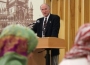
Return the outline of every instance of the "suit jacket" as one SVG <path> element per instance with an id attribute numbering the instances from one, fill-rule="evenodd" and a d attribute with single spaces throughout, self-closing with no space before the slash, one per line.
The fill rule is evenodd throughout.
<path id="1" fill-rule="evenodd" d="M 50 14 L 49 19 L 48 17 L 48 21 L 46 27 L 45 37 L 58 37 L 59 30 L 60 26 L 60 17 L 58 15 Z M 42 30 L 44 17 L 37 19 L 36 23 L 32 26 L 34 27 L 32 28 L 35 33 L 37 33 L 38 38 L 39 37 L 42 37 Z M 59 49 L 52 49 L 51 52 L 51 56 L 58 55 L 59 53 Z"/>

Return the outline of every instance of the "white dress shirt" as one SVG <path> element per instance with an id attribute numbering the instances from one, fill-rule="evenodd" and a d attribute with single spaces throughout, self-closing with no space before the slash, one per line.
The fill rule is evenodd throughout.
<path id="1" fill-rule="evenodd" d="M 46 22 L 47 24 L 50 14 L 46 17 L 44 17 L 43 24 L 44 25 L 45 18 L 47 18 L 47 22 Z M 46 37 L 43 35 L 43 29 L 42 32 L 42 37 Z"/>

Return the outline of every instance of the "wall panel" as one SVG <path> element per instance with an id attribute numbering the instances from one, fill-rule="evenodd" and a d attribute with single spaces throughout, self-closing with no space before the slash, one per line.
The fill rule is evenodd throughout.
<path id="1" fill-rule="evenodd" d="M 51 8 L 51 0 L 44 0 L 45 4 L 46 2 Z"/>
<path id="2" fill-rule="evenodd" d="M 58 0 L 51 0 L 51 13 L 56 14 L 58 14 Z"/>
<path id="3" fill-rule="evenodd" d="M 89 24 L 90 22 L 90 0 L 89 1 Z"/>
<path id="4" fill-rule="evenodd" d="M 50 0 L 51 5 L 52 7 L 51 12 L 55 14 L 58 14 L 61 18 L 61 22 L 62 20 L 61 25 L 64 25 L 60 27 L 62 28 L 60 31 L 60 35 L 58 36 L 63 35 L 63 36 L 59 37 L 64 39 L 65 39 L 65 40 L 67 44 L 66 43 L 67 46 L 66 47 L 67 51 L 70 50 L 70 49 L 72 46 L 74 42 L 74 40 L 76 33 L 77 32 L 79 27 L 84 24 L 86 23 L 90 23 L 90 0 Z M 63 28 L 63 32 L 62 30 Z"/>
<path id="5" fill-rule="evenodd" d="M 70 22 L 70 16 L 69 18 L 70 14 L 69 16 L 70 11 L 68 10 L 70 10 L 69 3 L 70 5 L 69 0 L 64 0 L 64 18 L 65 26 L 64 24 L 65 28 L 65 35 L 66 47 L 66 51 L 68 51 L 69 47 L 69 43 L 68 45 L 69 41 L 68 42 L 69 38 L 69 33 L 70 29 L 68 29 L 69 27 L 69 23 L 67 22 Z"/>
<path id="6" fill-rule="evenodd" d="M 84 23 L 88 23 L 89 21 L 89 0 L 84 0 Z"/>
<path id="7" fill-rule="evenodd" d="M 82 0 L 75 0 L 75 33 L 76 33 L 79 27 L 80 25 L 81 27 L 81 2 L 80 1 Z"/>

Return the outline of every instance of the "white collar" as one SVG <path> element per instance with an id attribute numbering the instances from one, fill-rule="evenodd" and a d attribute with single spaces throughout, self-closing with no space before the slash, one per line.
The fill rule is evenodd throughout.
<path id="1" fill-rule="evenodd" d="M 48 20 L 50 15 L 50 13 L 47 17 L 47 22 Z M 44 17 L 44 21 L 45 19 L 46 17 Z"/>

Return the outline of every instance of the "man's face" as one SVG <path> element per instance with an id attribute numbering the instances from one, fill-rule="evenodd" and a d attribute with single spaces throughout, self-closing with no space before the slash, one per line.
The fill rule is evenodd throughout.
<path id="1" fill-rule="evenodd" d="M 48 16 L 50 12 L 50 8 L 46 5 L 42 5 L 40 8 L 42 13 L 44 17 L 47 17 Z"/>

